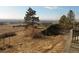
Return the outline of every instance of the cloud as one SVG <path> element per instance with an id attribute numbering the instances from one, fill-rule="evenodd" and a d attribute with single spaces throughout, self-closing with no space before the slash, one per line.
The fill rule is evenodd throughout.
<path id="1" fill-rule="evenodd" d="M 55 6 L 45 6 L 47 7 L 43 7 L 51 10 L 53 9 L 57 9 L 59 7 Z"/>

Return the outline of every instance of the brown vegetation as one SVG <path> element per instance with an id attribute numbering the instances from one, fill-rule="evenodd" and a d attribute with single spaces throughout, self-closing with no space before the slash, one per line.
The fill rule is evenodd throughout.
<path id="1" fill-rule="evenodd" d="M 15 36 L 8 38 L 10 37 L 4 38 L 5 43 L 4 46 L 3 46 L 3 42 L 2 44 L 3 40 L 0 40 L 0 47 L 6 47 L 5 48 L 5 50 L 0 50 L 0 52 L 62 52 L 64 47 L 64 43 L 60 43 L 63 42 L 64 42 L 64 36 L 63 35 L 53 36 L 44 36 L 40 33 L 41 29 L 37 29 L 31 28 L 33 27 L 27 27 L 29 28 L 25 29 L 22 27 L 17 27 L 13 28 L 12 26 L 7 25 L 7 28 L 5 24 L 4 26 L 5 30 L 4 28 L 3 33 L 4 31 L 7 32 L 15 31 L 16 32 L 16 36 Z M 13 47 L 8 48 L 9 44 L 9 38 L 10 40 L 10 45 Z M 34 31 L 32 30 L 34 29 Z M 42 30 L 44 30 L 43 28 Z M 6 30 L 7 29 L 9 30 Z"/>

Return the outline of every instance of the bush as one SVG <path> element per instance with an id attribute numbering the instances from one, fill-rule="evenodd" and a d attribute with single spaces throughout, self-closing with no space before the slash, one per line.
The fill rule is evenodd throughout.
<path id="1" fill-rule="evenodd" d="M 60 29 L 58 24 L 53 24 L 46 29 L 40 32 L 42 33 L 42 34 L 47 36 L 56 35 L 60 34 L 60 30 L 62 29 Z"/>

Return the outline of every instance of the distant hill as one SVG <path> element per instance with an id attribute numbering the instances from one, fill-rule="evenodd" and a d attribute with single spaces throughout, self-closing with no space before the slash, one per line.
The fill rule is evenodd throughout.
<path id="1" fill-rule="evenodd" d="M 43 23 L 47 23 L 58 24 L 58 20 L 42 20 L 39 22 Z"/>
<path id="2" fill-rule="evenodd" d="M 0 24 L 7 24 L 5 23 L 10 24 L 23 24 L 24 23 L 24 19 L 0 19 Z M 48 23 L 57 24 L 59 22 L 56 20 L 40 20 L 40 23 Z"/>
<path id="3" fill-rule="evenodd" d="M 20 20 L 12 19 L 0 19 L 0 24 L 3 24 L 1 23 L 6 24 L 6 23 L 9 24 L 13 24 L 24 23 L 24 20 Z"/>

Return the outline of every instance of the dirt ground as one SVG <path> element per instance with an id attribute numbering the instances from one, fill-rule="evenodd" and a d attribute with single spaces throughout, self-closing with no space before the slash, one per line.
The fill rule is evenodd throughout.
<path id="1" fill-rule="evenodd" d="M 0 47 L 3 47 L 3 44 L 5 48 L 6 49 L 0 50 L 1 53 L 7 53 L 5 52 L 10 53 L 27 53 L 25 52 L 29 53 L 33 53 L 31 52 L 36 53 L 44 53 L 42 52 L 47 53 L 62 52 L 63 52 L 64 48 L 64 41 L 65 43 L 64 39 L 64 35 L 50 36 L 46 36 L 42 38 L 35 38 L 37 39 L 32 38 L 32 36 L 34 33 L 33 32 L 33 28 L 30 27 L 26 29 L 22 27 L 15 27 L 15 28 L 11 26 L 7 25 L 0 25 L 0 35 L 2 33 L 14 31 L 16 32 L 16 36 L 4 38 L 5 39 L 0 39 Z M 13 46 L 11 47 L 6 47 L 9 45 Z M 42 30 L 40 29 L 41 30 L 36 30 L 38 31 Z M 3 43 L 4 40 L 4 44 Z"/>

